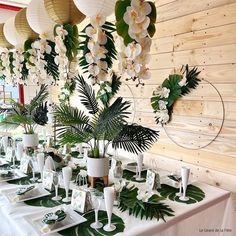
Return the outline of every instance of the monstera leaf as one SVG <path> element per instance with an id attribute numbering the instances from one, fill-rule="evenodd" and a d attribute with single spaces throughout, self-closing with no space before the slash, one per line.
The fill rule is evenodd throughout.
<path id="1" fill-rule="evenodd" d="M 98 229 L 94 229 L 90 227 L 90 224 L 94 222 L 94 212 L 92 211 L 93 212 L 89 212 L 83 215 L 87 220 L 87 221 L 77 226 L 58 232 L 62 235 L 67 236 L 73 236 L 77 235 L 82 236 L 103 236 L 107 235 L 107 236 L 116 234 L 124 231 L 125 226 L 123 221 L 121 218 L 114 214 L 112 214 L 112 225 L 113 223 L 116 227 L 116 229 L 115 230 L 111 232 L 107 232 L 103 230 L 103 228 Z M 104 224 L 103 225 L 107 224 L 108 218 L 107 220 L 107 215 L 105 211 L 99 211 L 99 221 Z"/>
<path id="2" fill-rule="evenodd" d="M 188 185 L 187 191 L 186 192 L 186 196 L 190 198 L 189 199 L 188 201 L 181 201 L 177 195 L 176 197 L 176 193 L 180 192 L 178 191 L 180 190 L 176 188 L 165 184 L 162 184 L 160 190 L 158 190 L 163 197 L 168 198 L 173 201 L 181 202 L 182 203 L 191 204 L 196 203 L 202 201 L 205 197 L 205 193 L 199 188 L 193 185 Z"/>

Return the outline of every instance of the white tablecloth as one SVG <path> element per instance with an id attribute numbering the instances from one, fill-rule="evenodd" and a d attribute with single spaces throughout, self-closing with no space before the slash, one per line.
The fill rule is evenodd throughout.
<path id="1" fill-rule="evenodd" d="M 175 212 L 175 216 L 166 218 L 167 222 L 152 220 L 140 220 L 132 216 L 129 216 L 127 212 L 122 213 L 116 208 L 114 208 L 114 213 L 120 216 L 125 223 L 125 231 L 116 235 L 129 236 L 155 236 L 190 236 L 205 235 L 209 236 L 213 235 L 226 236 L 236 236 L 236 216 L 234 210 L 233 212 L 232 200 L 229 192 L 218 188 L 201 183 L 195 183 L 194 185 L 198 186 L 205 192 L 206 196 L 204 200 L 198 203 L 189 205 L 170 201 L 166 201 Z M 20 203 L 13 205 L 8 204 L 4 197 L 0 195 L 0 236 L 32 236 L 37 235 L 34 230 L 26 221 L 23 216 L 45 209 L 44 207 L 35 207 L 29 206 L 24 203 Z M 0 184 L 0 190 L 15 186 L 4 183 Z"/>

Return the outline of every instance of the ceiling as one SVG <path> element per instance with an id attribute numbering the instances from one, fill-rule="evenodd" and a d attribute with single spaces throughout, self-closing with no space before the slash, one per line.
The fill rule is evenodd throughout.
<path id="1" fill-rule="evenodd" d="M 22 7 L 26 7 L 30 2 L 32 0 L 2 0 L 4 1 L 0 0 L 0 4 L 4 4 L 12 6 Z"/>

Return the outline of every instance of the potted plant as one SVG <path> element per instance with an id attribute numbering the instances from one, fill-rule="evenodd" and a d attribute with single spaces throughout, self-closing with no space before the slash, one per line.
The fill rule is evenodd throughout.
<path id="1" fill-rule="evenodd" d="M 0 126 L 3 126 L 8 129 L 15 129 L 20 126 L 22 126 L 24 130 L 23 139 L 23 143 L 24 147 L 34 147 L 38 146 L 38 134 L 34 132 L 37 125 L 45 125 L 48 119 L 47 116 L 47 104 L 45 100 L 48 96 L 47 85 L 42 85 L 39 91 L 36 95 L 30 102 L 29 104 L 22 104 L 12 99 L 11 102 L 12 109 L 8 112 L 5 118 L 0 122 Z"/>
<path id="2" fill-rule="evenodd" d="M 129 124 L 126 120 L 130 114 L 128 110 L 130 106 L 129 102 L 124 100 L 120 97 L 115 99 L 114 96 L 119 90 L 121 83 L 120 78 L 113 74 L 111 82 L 105 82 L 101 85 L 96 97 L 96 95 L 92 87 L 86 83 L 81 75 L 74 79 L 77 81 L 77 87 L 81 103 L 85 107 L 87 111 L 82 110 L 79 106 L 79 108 L 72 107 L 64 104 L 56 107 L 55 112 L 56 119 L 58 123 L 57 132 L 61 144 L 71 143 L 69 144 L 86 143 L 91 147 L 91 151 L 87 160 L 88 175 L 91 177 L 103 177 L 108 175 L 109 168 L 108 159 L 105 155 L 109 144 L 112 144 L 113 148 L 121 148 L 126 151 L 138 154 L 139 153 L 147 150 L 158 138 L 158 131 L 153 130 L 136 124 Z"/>

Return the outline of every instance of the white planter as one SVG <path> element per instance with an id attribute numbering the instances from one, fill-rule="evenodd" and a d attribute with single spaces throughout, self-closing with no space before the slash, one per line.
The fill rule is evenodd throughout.
<path id="1" fill-rule="evenodd" d="M 88 157 L 87 160 L 87 170 L 88 176 L 93 177 L 101 177 L 108 176 L 109 172 L 109 161 L 108 157 L 102 158 L 92 158 Z"/>
<path id="2" fill-rule="evenodd" d="M 37 147 L 39 143 L 38 136 L 38 134 L 23 134 L 23 146 L 26 147 Z"/>

